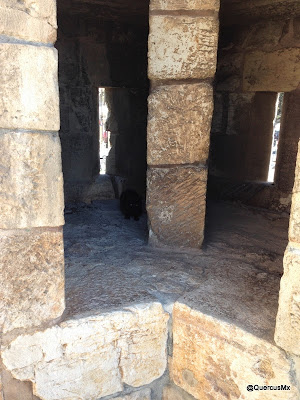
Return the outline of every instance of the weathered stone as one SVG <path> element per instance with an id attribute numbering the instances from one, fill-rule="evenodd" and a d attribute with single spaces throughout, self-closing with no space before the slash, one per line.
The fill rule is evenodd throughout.
<path id="1" fill-rule="evenodd" d="M 204 227 L 207 172 L 206 168 L 190 167 L 175 167 L 173 168 L 150 168 L 148 171 L 148 181 L 147 208 L 150 227 L 149 240 L 154 244 L 164 244 L 182 247 L 194 247 L 198 248 L 202 245 Z"/>
<path id="2" fill-rule="evenodd" d="M 164 387 L 163 392 L 163 396 L 162 400 L 194 400 L 194 397 L 191 396 L 186 392 L 180 388 L 175 385 L 171 384 L 169 385 Z"/>
<path id="3" fill-rule="evenodd" d="M 293 191 L 295 193 L 299 193 L 300 191 L 300 141 L 298 141 L 297 155 L 296 164 L 295 173 L 295 177 Z"/>
<path id="4" fill-rule="evenodd" d="M 249 393 L 246 386 L 250 384 L 262 386 L 283 384 L 291 385 L 291 391 L 284 392 L 286 398 L 291 400 L 297 398 L 298 392 L 291 379 L 289 373 L 291 367 L 285 353 L 272 344 L 254 336 L 234 325 L 213 318 L 198 311 L 194 310 L 183 304 L 176 303 L 173 312 L 173 337 L 174 345 L 171 366 L 171 378 L 176 384 L 199 400 L 212 399 L 218 400 L 232 398 L 249 398 Z M 282 399 L 282 391 L 263 391 L 264 399 Z M 250 395 L 255 399 L 261 398 L 261 392 L 255 391 Z"/>
<path id="5" fill-rule="evenodd" d="M 155 10 L 195 10 L 199 11 L 200 10 L 207 10 L 218 11 L 220 6 L 220 0 L 150 0 L 150 11 Z"/>
<path id="6" fill-rule="evenodd" d="M 243 79 L 243 90 L 248 91 L 254 91 L 288 92 L 297 88 L 300 81 L 300 65 L 299 61 L 300 57 L 300 48 L 290 48 L 288 49 L 283 49 L 270 52 L 257 51 L 248 53 L 245 56 Z"/>
<path id="7" fill-rule="evenodd" d="M 219 91 L 231 91 L 229 92 L 237 91 L 241 91 L 242 81 L 242 77 L 243 61 L 244 57 L 242 53 L 231 53 L 226 52 L 225 54 L 220 53 L 218 62 L 218 66 L 216 75 L 217 89 Z"/>
<path id="8" fill-rule="evenodd" d="M 290 216 L 289 235 L 289 240 L 293 242 L 300 243 L 300 194 L 299 192 L 292 194 L 292 203 Z"/>
<path id="9" fill-rule="evenodd" d="M 145 389 L 121 397 L 117 397 L 113 399 L 115 400 L 151 400 L 151 390 L 149 389 Z"/>
<path id="10" fill-rule="evenodd" d="M 30 335 L 21 335 L 2 351 L 3 361 L 7 369 L 11 371 L 15 378 L 21 380 L 28 380 L 33 382 L 34 394 L 45 400 L 63 399 L 78 398 L 85 400 L 92 400 L 121 391 L 124 383 L 133 386 L 141 386 L 149 383 L 158 378 L 164 373 L 166 366 L 167 316 L 158 302 L 147 305 L 132 307 L 122 311 L 79 319 L 70 320 L 47 330 Z M 147 390 L 139 397 L 135 394 L 128 399 L 149 399 Z"/>
<path id="11" fill-rule="evenodd" d="M 276 321 L 275 340 L 278 345 L 288 352 L 300 356 L 300 245 L 296 243 L 290 243 L 285 253 L 284 260 L 284 274 L 281 280 L 279 299 L 279 307 Z"/>
<path id="12" fill-rule="evenodd" d="M 57 133 L 37 133 L 15 132 L 8 132 L 6 133 L 0 133 L 0 179 L 1 183 L 0 204 L 0 228 L 5 229 L 26 228 L 48 226 L 60 226 L 64 224 L 63 211 L 64 207 L 60 141 Z"/>
<path id="13" fill-rule="evenodd" d="M 251 30 L 248 26 L 248 33 L 242 46 L 248 50 L 255 48 L 261 50 L 272 51 L 279 43 L 282 36 L 283 29 L 286 22 L 283 18 L 282 20 L 265 20 L 251 25 Z"/>
<path id="14" fill-rule="evenodd" d="M 185 85 L 161 86 L 155 89 L 149 97 L 148 134 L 147 146 L 148 150 L 148 164 L 152 165 L 173 164 L 201 162 L 205 165 L 208 155 L 210 131 L 213 107 L 212 89 L 209 84 L 197 84 L 193 85 Z"/>
<path id="15" fill-rule="evenodd" d="M 182 79 L 195 78 L 202 79 L 214 76 L 216 68 L 217 47 L 218 39 L 218 22 L 216 18 L 212 17 L 169 16 L 155 15 L 150 17 L 149 53 L 148 54 L 148 75 L 150 79 Z"/>
<path id="16" fill-rule="evenodd" d="M 1 43 L 0 46 L 0 60 L 1 72 L 0 76 L 1 98 L 0 128 L 17 128 L 59 131 L 59 105 L 57 75 L 57 51 L 53 48 L 27 45 Z"/>
<path id="17" fill-rule="evenodd" d="M 17 328 L 24 328 L 38 325 L 46 321 L 59 317 L 64 309 L 64 271 L 63 240 L 61 230 L 49 230 L 33 229 L 34 230 L 2 231 L 0 237 L 0 274 L 1 278 L 0 285 L 0 312 L 4 333 Z"/>
<path id="18" fill-rule="evenodd" d="M 56 30 L 57 26 L 56 21 L 56 0 L 39 0 L 35 1 L 27 0 L 21 2 L 16 0 L 0 0 L 0 12 L 1 16 L 0 23 L 0 34 L 13 37 L 24 40 L 48 43 L 54 43 L 56 39 Z"/>
<path id="19" fill-rule="evenodd" d="M 300 122 L 300 89 L 292 92 L 284 94 L 282 114 L 280 130 L 280 138 L 278 146 L 278 151 L 276 163 L 277 167 L 275 173 L 275 182 L 277 187 L 281 190 L 287 193 L 291 193 L 292 192 L 295 179 L 295 167 L 298 147 L 298 143 L 300 136 L 299 128 Z"/>

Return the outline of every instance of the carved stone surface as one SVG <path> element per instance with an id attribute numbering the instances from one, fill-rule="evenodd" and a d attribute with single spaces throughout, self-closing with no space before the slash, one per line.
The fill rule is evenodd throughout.
<path id="1" fill-rule="evenodd" d="M 61 150 L 59 137 L 57 133 L 37 133 L 15 132 L 8 132 L 6 133 L 0 133 L 0 176 L 1 182 L 0 205 L 0 228 L 5 229 L 26 228 L 48 226 L 60 226 L 64 224 L 63 209 L 64 209 L 63 186 L 63 181 L 61 161 Z"/>
<path id="2" fill-rule="evenodd" d="M 3 332 L 7 332 L 17 328 L 27 328 L 38 325 L 60 316 L 64 309 L 64 263 L 62 230 L 53 230 L 31 229 L 33 230 L 5 231 L 0 231 L 0 303 L 1 324 L 3 324 Z"/>
<path id="3" fill-rule="evenodd" d="M 147 208 L 150 227 L 150 235 L 149 240 L 154 244 L 166 244 L 183 247 L 194 247 L 198 248 L 202 245 L 204 228 L 207 170 L 204 168 L 182 166 L 184 167 L 164 168 L 150 168 L 148 171 L 148 181 Z"/>
<path id="4" fill-rule="evenodd" d="M 295 243 L 290 243 L 285 253 L 284 260 L 284 274 L 281 280 L 279 299 L 279 306 L 276 323 L 275 340 L 278 345 L 288 352 L 300 356 L 300 245 Z"/>
<path id="5" fill-rule="evenodd" d="M 33 390 L 35 395 L 45 400 L 79 398 L 83 400 L 95 400 L 101 397 L 116 393 L 122 390 L 124 384 L 136 387 L 148 384 L 162 375 L 166 367 L 167 316 L 158 302 L 139 306 L 129 307 L 125 310 L 79 319 L 69 320 L 42 332 L 38 332 L 31 335 L 21 335 L 7 347 L 3 349 L 2 355 L 4 364 L 16 379 L 33 381 Z M 138 395 L 134 393 L 123 398 L 127 400 L 149 400 L 149 391 L 146 390 Z"/>
<path id="6" fill-rule="evenodd" d="M 218 21 L 215 17 L 179 16 L 150 15 L 150 24 L 149 47 L 148 60 L 149 64 L 148 69 L 148 75 L 150 79 L 184 79 L 193 78 L 202 79 L 214 76 L 216 68 L 217 47 L 218 41 Z"/>
<path id="7" fill-rule="evenodd" d="M 37 42 L 50 43 L 54 43 L 56 39 L 56 30 L 57 26 L 56 19 L 56 0 L 38 0 L 34 1 L 30 0 L 25 0 L 21 1 L 15 0 L 0 0 L 0 12 L 1 16 L 0 23 L 0 34 L 24 40 Z"/>
<path id="8" fill-rule="evenodd" d="M 199 11 L 204 10 L 210 10 L 217 11 L 219 10 L 220 2 L 219 0 L 150 0 L 150 11 L 153 10 L 195 10 Z"/>
<path id="9" fill-rule="evenodd" d="M 210 399 L 221 400 L 231 398 L 249 398 L 260 399 L 262 391 L 254 391 L 250 397 L 246 385 L 278 385 L 283 384 L 291 386 L 291 390 L 285 392 L 273 390 L 263 392 L 265 399 L 281 399 L 284 392 L 284 398 L 291 400 L 297 398 L 298 392 L 289 374 L 291 366 L 284 352 L 269 342 L 260 339 L 241 329 L 237 326 L 211 317 L 180 303 L 176 303 L 173 312 L 173 337 L 174 345 L 171 366 L 171 379 L 179 386 L 197 399 L 202 400 Z"/>
<path id="10" fill-rule="evenodd" d="M 149 98 L 148 117 L 148 139 L 147 143 L 148 155 L 148 164 L 155 165 L 178 164 L 200 162 L 204 165 L 208 157 L 209 141 L 213 106 L 212 89 L 209 84 L 197 84 L 193 85 L 181 85 L 161 86 L 156 88 L 151 94 Z"/>
<path id="11" fill-rule="evenodd" d="M 1 111 L 0 118 L 0 127 L 9 129 L 16 128 L 58 131 L 60 127 L 59 120 L 59 103 L 57 73 L 57 50 L 53 48 L 27 45 L 0 43 L 0 65 L 1 71 L 0 78 L 1 98 L 0 107 Z"/>

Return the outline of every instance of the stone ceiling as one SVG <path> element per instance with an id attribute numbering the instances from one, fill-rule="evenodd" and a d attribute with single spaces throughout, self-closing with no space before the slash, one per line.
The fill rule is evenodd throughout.
<path id="1" fill-rule="evenodd" d="M 58 12 L 63 14 L 67 13 L 69 15 L 79 16 L 87 20 L 113 21 L 118 22 L 126 22 L 136 24 L 148 24 L 149 0 L 57 0 Z"/>
<path id="2" fill-rule="evenodd" d="M 227 24 L 236 23 L 241 24 L 253 20 L 275 18 L 289 18 L 299 14 L 300 17 L 300 0 L 221 0 L 221 16 L 223 23 Z"/>

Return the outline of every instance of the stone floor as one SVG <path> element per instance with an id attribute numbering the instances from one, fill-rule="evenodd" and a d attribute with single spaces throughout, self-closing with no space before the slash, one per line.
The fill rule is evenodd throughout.
<path id="1" fill-rule="evenodd" d="M 123 309 L 128 306 L 160 301 L 166 311 L 171 312 L 174 304 L 177 300 L 196 310 L 234 324 L 248 332 L 273 343 L 273 339 L 283 255 L 287 243 L 288 215 L 247 208 L 229 203 L 213 203 L 208 206 L 206 239 L 202 250 L 180 251 L 176 249 L 157 249 L 147 246 L 147 224 L 145 215 L 138 221 L 124 219 L 119 210 L 118 200 L 96 201 L 89 205 L 74 205 L 66 208 L 66 223 L 64 231 L 66 270 L 66 301 L 67 305 L 64 319 L 69 320 Z"/>

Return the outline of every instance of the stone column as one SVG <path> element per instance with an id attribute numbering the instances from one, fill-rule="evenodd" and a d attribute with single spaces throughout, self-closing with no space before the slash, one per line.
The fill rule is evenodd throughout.
<path id="1" fill-rule="evenodd" d="M 203 240 L 206 201 L 207 165 L 211 121 L 213 109 L 213 93 L 211 82 L 216 70 L 216 64 L 218 37 L 218 20 L 219 0 L 203 0 L 196 2 L 192 0 L 151 0 L 150 5 L 149 63 L 148 74 L 151 81 L 151 93 L 148 100 L 148 157 L 147 208 L 150 228 L 149 239 L 151 243 L 200 248 Z"/>
<path id="2" fill-rule="evenodd" d="M 279 299 L 279 306 L 276 323 L 275 338 L 277 345 L 281 347 L 287 352 L 300 357 L 300 160 L 299 143 L 295 176 L 295 180 L 293 192 L 289 231 L 289 243 L 285 253 L 283 262 L 284 266 L 284 274 L 281 280 Z M 300 366 L 300 359 L 299 357 L 298 362 Z M 300 368 L 299 373 L 300 376 Z"/>
<path id="3" fill-rule="evenodd" d="M 0 31 L 1 36 L 0 51 L 1 72 L 0 77 L 1 102 L 0 113 L 0 183 L 0 313 L 2 333 L 11 332 L 15 329 L 29 328 L 43 324 L 60 316 L 64 309 L 64 264 L 62 227 L 64 223 L 63 214 L 63 188 L 60 141 L 58 136 L 59 124 L 59 103 L 57 73 L 57 52 L 53 45 L 56 38 L 56 0 L 19 1 L 15 0 L 0 0 Z"/>
<path id="4" fill-rule="evenodd" d="M 275 183 L 279 190 L 288 193 L 292 192 L 295 176 L 295 167 L 297 155 L 297 146 L 300 136 L 299 128 L 300 124 L 300 89 L 284 94 L 284 98 L 282 114 L 282 119 L 280 132 L 279 143 L 275 176 Z"/>

